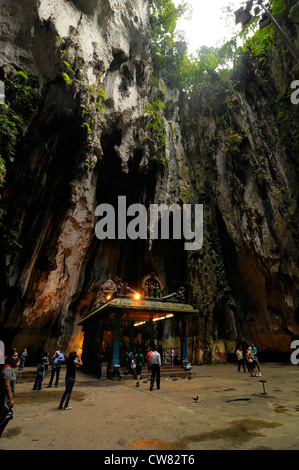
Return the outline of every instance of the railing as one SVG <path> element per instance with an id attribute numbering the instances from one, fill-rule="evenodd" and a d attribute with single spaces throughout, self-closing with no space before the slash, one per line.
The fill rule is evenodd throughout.
<path id="1" fill-rule="evenodd" d="M 181 352 L 180 348 L 162 348 L 162 355 L 161 359 L 162 365 L 166 365 L 170 366 L 181 365 L 182 363 Z"/>

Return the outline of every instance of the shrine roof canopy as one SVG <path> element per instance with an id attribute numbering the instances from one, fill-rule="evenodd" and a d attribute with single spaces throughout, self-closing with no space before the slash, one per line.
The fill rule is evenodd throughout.
<path id="1" fill-rule="evenodd" d="M 129 314 L 128 318 L 134 319 L 136 314 L 136 319 L 140 318 L 139 314 L 144 314 L 144 319 L 151 320 L 157 315 L 164 315 L 167 319 L 167 315 L 172 316 L 175 314 L 193 314 L 198 312 L 192 306 L 184 303 L 150 299 L 145 300 L 143 299 L 136 300 L 131 298 L 116 297 L 97 308 L 78 323 L 78 325 L 82 325 L 97 315 L 113 313 L 117 311 L 121 312 L 124 314 Z"/>

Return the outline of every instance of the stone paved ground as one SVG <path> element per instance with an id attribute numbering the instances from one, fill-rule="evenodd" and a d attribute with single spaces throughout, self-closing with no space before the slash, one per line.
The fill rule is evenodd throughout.
<path id="1" fill-rule="evenodd" d="M 18 376 L 15 399 L 14 419 L 8 425 L 1 440 L 2 448 L 9 450 L 81 450 L 129 451 L 148 450 L 152 451 L 241 450 L 299 450 L 299 366 L 267 363 L 262 365 L 262 377 L 252 377 L 242 372 L 238 373 L 235 364 L 195 366 L 193 379 L 163 379 L 160 390 L 149 391 L 149 382 L 143 381 L 138 389 L 134 380 L 119 381 L 101 380 L 79 371 L 70 404 L 72 411 L 57 410 L 64 387 L 64 370 L 61 376 L 59 388 L 46 389 L 47 377 L 42 391 L 33 391 L 32 387 L 35 374 L 35 368 L 25 368 L 24 373 L 17 372 Z M 264 394 L 261 379 L 266 380 Z M 191 399 L 199 396 L 197 403 Z"/>

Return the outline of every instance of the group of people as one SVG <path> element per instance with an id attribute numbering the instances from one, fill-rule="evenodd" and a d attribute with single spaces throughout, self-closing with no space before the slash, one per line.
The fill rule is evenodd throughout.
<path id="1" fill-rule="evenodd" d="M 83 366 L 82 361 L 75 351 L 70 352 L 66 360 L 62 351 L 59 347 L 52 358 L 52 366 L 50 380 L 46 388 L 51 388 L 55 377 L 55 387 L 58 387 L 60 373 L 62 364 L 66 364 L 65 389 L 60 401 L 58 409 L 70 410 L 69 403 L 73 387 L 75 383 L 76 375 L 76 367 Z M 37 372 L 33 390 L 41 390 L 42 383 L 46 372 L 50 364 L 49 359 L 49 353 L 45 352 L 37 368 Z"/>
<path id="2" fill-rule="evenodd" d="M 8 423 L 13 417 L 14 398 L 16 379 L 16 375 L 14 369 L 18 367 L 20 363 L 20 359 L 17 351 L 14 348 L 5 358 L 5 364 L 0 366 L 0 438 Z M 58 387 L 59 378 L 62 364 L 66 364 L 65 389 L 59 403 L 58 409 L 70 410 L 69 404 L 76 377 L 76 368 L 83 365 L 81 359 L 74 350 L 68 354 L 67 359 L 59 348 L 52 357 L 52 366 L 50 379 L 47 388 L 50 388 L 55 378 L 55 387 Z M 155 345 L 147 352 L 145 358 L 140 348 L 135 355 L 129 350 L 126 358 L 127 374 L 131 369 L 135 371 L 134 377 L 137 379 L 136 386 L 139 387 L 139 382 L 141 377 L 142 369 L 146 360 L 148 369 L 151 373 L 150 384 L 150 391 L 152 391 L 156 381 L 157 389 L 160 389 L 160 378 L 161 356 Z M 246 350 L 245 359 L 241 346 L 237 349 L 236 353 L 238 364 L 238 372 L 243 366 L 243 371 L 246 372 L 246 367 L 251 376 L 261 376 L 260 366 L 257 354 L 257 348 L 252 344 Z M 49 353 L 45 352 L 42 357 L 37 369 L 33 390 L 41 390 L 43 381 L 47 370 L 50 365 Z M 185 368 L 189 365 L 186 359 Z M 24 362 L 20 369 L 21 371 L 24 366 Z"/>
<path id="3" fill-rule="evenodd" d="M 139 382 L 141 378 L 142 368 L 145 364 L 146 360 L 148 369 L 151 373 L 150 390 L 152 391 L 155 381 L 157 385 L 157 389 L 160 389 L 160 378 L 161 356 L 157 350 L 156 346 L 152 346 L 148 351 L 145 356 L 140 348 L 137 349 L 137 353 L 135 355 L 130 348 L 126 354 L 126 374 L 132 373 L 134 378 L 137 379 L 136 386 L 137 387 L 141 386 Z"/>
<path id="4" fill-rule="evenodd" d="M 5 357 L 5 363 L 0 365 L 0 439 L 9 421 L 13 419 L 14 395 L 15 395 L 16 377 L 15 369 L 20 366 L 20 359 L 17 351 L 14 347 Z M 54 378 L 55 376 L 55 387 L 57 387 L 62 364 L 66 364 L 65 389 L 61 398 L 58 408 L 67 410 L 71 409 L 69 403 L 76 377 L 76 368 L 83 365 L 81 359 L 74 350 L 70 352 L 66 360 L 60 348 L 58 349 L 52 358 L 52 369 L 49 384 L 47 387 L 51 387 Z M 35 380 L 33 390 L 41 390 L 42 384 L 47 370 L 50 364 L 49 357 L 49 353 L 45 351 L 38 366 Z M 23 370 L 22 366 L 18 370 Z"/>
<path id="5" fill-rule="evenodd" d="M 261 376 L 261 370 L 260 365 L 257 354 L 257 348 L 253 345 L 255 344 L 251 343 L 251 346 L 248 347 L 245 354 L 245 358 L 244 359 L 242 347 L 237 348 L 236 354 L 238 363 L 238 372 L 240 372 L 241 368 L 242 366 L 245 373 L 247 368 L 247 372 L 251 374 L 251 376 Z"/>
<path id="6" fill-rule="evenodd" d="M 170 352 L 170 354 L 168 350 L 165 350 L 164 355 L 164 360 L 166 365 L 168 365 L 169 362 L 171 366 L 175 366 L 179 364 L 179 358 L 178 353 L 173 347 Z"/>

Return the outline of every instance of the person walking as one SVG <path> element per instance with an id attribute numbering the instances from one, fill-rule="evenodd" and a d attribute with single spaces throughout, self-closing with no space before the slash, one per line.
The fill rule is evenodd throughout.
<path id="1" fill-rule="evenodd" d="M 14 370 L 13 370 L 18 361 L 18 353 L 14 348 L 5 358 L 5 364 L 0 366 L 0 439 L 9 421 L 13 419 L 14 395 L 15 391 L 16 377 Z"/>
<path id="2" fill-rule="evenodd" d="M 81 359 L 74 350 L 70 352 L 66 362 L 66 367 L 65 386 L 65 390 L 63 394 L 59 405 L 59 409 L 69 410 L 73 408 L 68 407 L 76 377 L 76 366 L 83 366 Z M 65 405 L 63 405 L 65 400 Z"/>
<path id="3" fill-rule="evenodd" d="M 246 370 L 243 356 L 243 352 L 241 348 L 242 347 L 239 347 L 236 352 L 237 359 L 238 363 L 238 371 L 239 373 L 242 365 L 244 373 L 246 373 Z"/>
<path id="4" fill-rule="evenodd" d="M 154 345 L 153 350 L 153 351 L 150 356 L 151 379 L 150 384 L 150 391 L 154 390 L 153 389 L 154 383 L 156 379 L 157 389 L 160 389 L 160 374 L 161 360 L 161 356 L 156 347 Z"/>
<path id="5" fill-rule="evenodd" d="M 55 385 L 56 389 L 58 387 L 59 379 L 60 372 L 62 363 L 64 363 L 65 359 L 63 354 L 62 353 L 60 347 L 55 353 L 53 357 L 52 358 L 53 362 L 52 367 L 50 380 L 48 386 L 45 388 L 51 388 L 54 377 L 55 375 Z"/>

